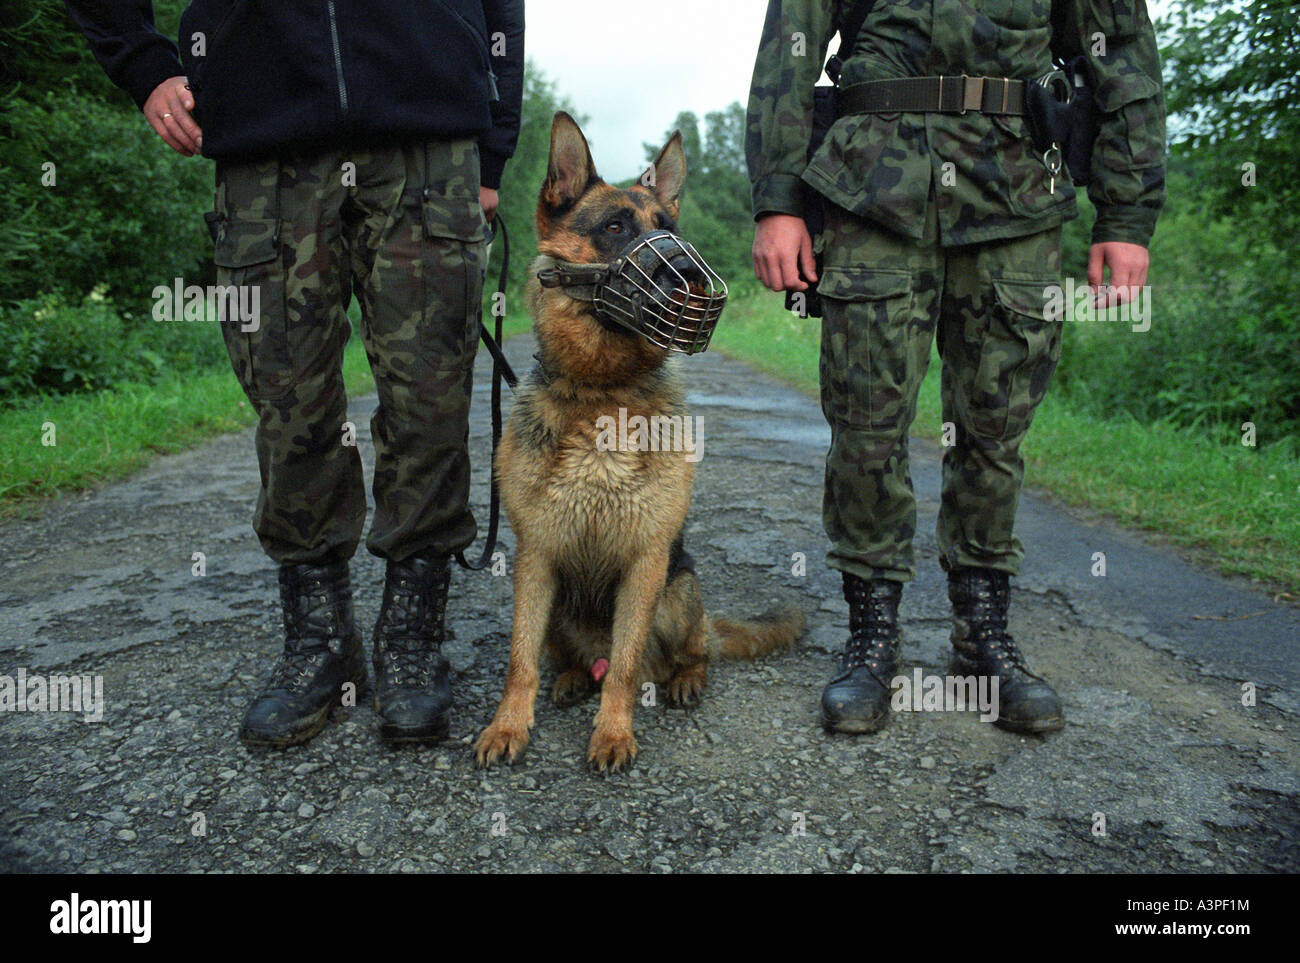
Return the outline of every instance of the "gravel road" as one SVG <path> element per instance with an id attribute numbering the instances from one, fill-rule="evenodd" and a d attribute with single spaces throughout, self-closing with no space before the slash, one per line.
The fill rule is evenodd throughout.
<path id="1" fill-rule="evenodd" d="M 1029 562 L 1013 593 L 1012 627 L 1036 669 L 1055 683 L 1066 704 L 1068 728 L 1046 739 L 1006 734 L 968 712 L 900 712 L 880 735 L 828 737 L 816 725 L 817 702 L 848 619 L 820 526 L 821 464 L 829 435 L 815 401 L 714 352 L 684 360 L 692 414 L 703 416 L 704 444 L 687 535 L 710 611 L 745 616 L 780 598 L 805 606 L 812 628 L 798 650 L 756 662 L 715 664 L 702 705 L 688 712 L 657 705 L 637 711 L 640 756 L 630 773 L 602 778 L 582 766 L 595 702 L 562 711 L 540 699 L 533 739 L 521 764 L 482 772 L 473 767 L 471 743 L 496 706 L 508 653 L 511 580 L 456 570 L 449 613 L 456 708 L 450 740 L 436 747 L 393 750 L 380 745 L 369 705 L 341 711 L 316 741 L 281 753 L 250 753 L 234 738 L 241 714 L 281 645 L 274 572 L 249 527 L 257 480 L 251 432 L 227 435 L 181 455 L 161 457 L 131 480 L 53 503 L 40 519 L 0 524 L 0 676 L 101 675 L 106 706 L 98 723 L 72 712 L 0 712 L 0 870 L 15 872 L 605 872 L 831 871 L 880 872 L 1264 872 L 1300 870 L 1300 744 L 1297 739 L 1300 612 L 1243 583 L 1209 574 L 1133 535 L 1030 494 L 1020 513 Z M 921 573 L 903 596 L 906 666 L 945 673 L 948 609 L 932 536 L 939 484 L 939 448 L 914 443 Z M 485 521 L 488 357 L 481 351 L 474 414 L 475 500 Z M 377 610 L 382 569 L 364 550 L 352 564 L 359 621 L 368 637 Z M 370 397 L 351 404 L 368 473 Z M 528 367 L 533 344 L 521 337 L 507 346 L 516 367 Z M 1094 552 L 1106 553 L 1106 576 L 1092 575 Z M 206 576 L 192 575 L 194 552 L 205 553 Z M 1254 705 L 1243 705 L 1243 682 L 1253 685 Z"/>

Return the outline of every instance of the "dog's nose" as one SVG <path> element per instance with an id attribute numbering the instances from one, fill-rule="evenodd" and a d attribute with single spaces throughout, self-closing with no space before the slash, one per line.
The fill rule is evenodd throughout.
<path id="1" fill-rule="evenodd" d="M 706 284 L 708 279 L 706 274 L 693 258 L 683 251 L 678 251 L 671 256 L 654 271 L 652 279 L 656 286 L 666 291 L 682 288 L 684 282 L 687 287 Z"/>

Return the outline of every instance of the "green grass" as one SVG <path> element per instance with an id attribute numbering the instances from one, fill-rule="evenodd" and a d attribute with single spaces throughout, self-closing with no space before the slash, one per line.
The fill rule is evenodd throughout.
<path id="1" fill-rule="evenodd" d="M 184 450 L 214 435 L 249 427 L 257 421 L 232 372 L 225 366 L 214 370 L 178 373 L 151 384 L 121 384 L 112 389 L 89 393 L 28 398 L 0 408 L 0 517 L 38 514 L 48 499 L 73 491 L 85 491 L 132 474 L 157 454 Z M 360 308 L 354 299 L 348 312 L 355 332 L 345 351 L 343 371 L 348 394 L 355 397 L 374 392 L 374 383 L 359 335 Z M 508 338 L 531 329 L 529 317 L 516 314 L 503 319 L 503 335 Z M 42 443 L 51 436 L 45 425 L 53 425 L 53 446 Z"/>
<path id="2" fill-rule="evenodd" d="M 146 464 L 155 454 L 180 451 L 211 436 L 247 427 L 257 420 L 229 368 L 208 372 L 179 373 L 154 384 L 123 384 L 112 389 L 92 393 L 32 398 L 0 411 L 0 516 L 31 515 L 39 511 L 44 500 L 70 491 L 86 490 L 126 476 Z M 373 383 L 361 343 L 354 338 L 345 351 L 344 378 L 350 395 L 373 392 Z M 49 436 L 45 425 L 53 425 L 53 446 L 43 443 Z"/>
<path id="3" fill-rule="evenodd" d="M 1229 573 L 1251 577 L 1288 594 L 1300 594 L 1300 460 L 1281 451 L 1222 444 L 1194 432 L 1161 424 L 1145 425 L 1135 421 L 1087 417 L 1071 411 L 1059 394 L 1050 393 L 1039 409 L 1024 446 L 1028 486 L 1048 492 L 1069 505 L 1087 508 L 1131 527 L 1158 534 L 1163 541 L 1189 551 L 1199 561 Z M 781 297 L 752 287 L 736 290 L 711 343 L 714 348 L 749 363 L 812 395 L 817 394 L 820 321 L 798 318 L 784 310 Z M 942 430 L 937 353 L 921 389 L 913 434 L 938 441 Z"/>

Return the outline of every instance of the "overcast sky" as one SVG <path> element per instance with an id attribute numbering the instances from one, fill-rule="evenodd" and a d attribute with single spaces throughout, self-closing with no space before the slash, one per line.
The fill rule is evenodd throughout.
<path id="1" fill-rule="evenodd" d="M 585 128 L 600 175 L 611 182 L 636 176 L 644 169 L 643 141 L 659 141 L 682 109 L 695 112 L 700 118 L 735 101 L 745 104 L 767 1 L 758 0 L 526 0 L 526 49 L 529 57 L 589 121 Z M 1170 0 L 1149 0 L 1152 18 L 1162 15 Z"/>

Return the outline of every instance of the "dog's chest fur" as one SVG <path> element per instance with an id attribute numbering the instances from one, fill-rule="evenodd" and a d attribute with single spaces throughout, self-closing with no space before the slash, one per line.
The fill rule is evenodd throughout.
<path id="1" fill-rule="evenodd" d="M 624 425 L 637 414 L 647 419 L 655 415 L 684 417 L 683 393 L 676 378 L 664 372 L 640 390 L 624 389 L 589 397 L 536 381 L 521 393 L 511 416 L 499 466 L 505 491 L 514 492 L 506 506 L 513 527 L 553 557 L 570 576 L 601 581 L 623 570 L 632 555 L 648 544 L 675 537 L 686 514 L 694 468 L 684 451 L 639 451 L 630 431 L 625 439 L 606 429 L 620 423 L 620 407 Z"/>

